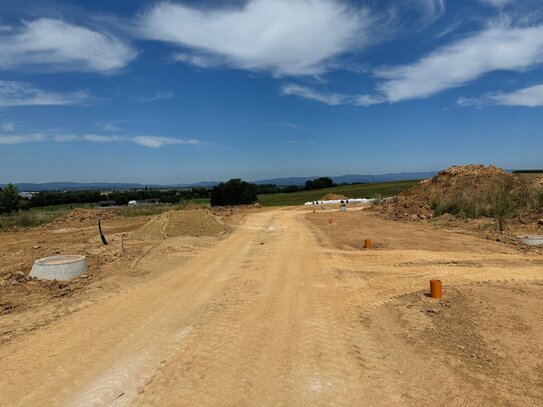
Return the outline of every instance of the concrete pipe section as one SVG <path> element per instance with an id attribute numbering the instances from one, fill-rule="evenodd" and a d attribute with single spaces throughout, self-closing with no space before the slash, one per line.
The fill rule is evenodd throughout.
<path id="1" fill-rule="evenodd" d="M 77 255 L 62 255 L 43 258 L 36 260 L 29 275 L 43 280 L 53 280 L 66 281 L 83 274 L 87 272 L 88 266 L 87 261 L 85 256 Z"/>
<path id="2" fill-rule="evenodd" d="M 520 240 L 524 243 L 531 246 L 536 246 L 543 245 L 543 235 L 538 235 L 540 236 L 526 236 L 520 237 Z"/>

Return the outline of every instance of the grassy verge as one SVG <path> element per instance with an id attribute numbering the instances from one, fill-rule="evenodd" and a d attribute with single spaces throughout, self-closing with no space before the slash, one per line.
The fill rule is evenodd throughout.
<path id="1" fill-rule="evenodd" d="M 65 213 L 68 210 L 58 210 L 56 211 L 21 211 L 15 214 L 5 215 L 0 216 L 0 231 L 15 227 L 33 227 L 48 223 Z"/>
<path id="2" fill-rule="evenodd" d="M 403 181 L 380 183 L 350 185 L 311 191 L 303 191 L 292 193 L 283 193 L 263 195 L 258 195 L 259 202 L 264 206 L 301 205 L 309 201 L 317 200 L 329 193 L 341 194 L 351 198 L 363 198 L 386 197 L 398 195 L 399 193 L 412 187 L 419 183 L 419 179 Z"/>

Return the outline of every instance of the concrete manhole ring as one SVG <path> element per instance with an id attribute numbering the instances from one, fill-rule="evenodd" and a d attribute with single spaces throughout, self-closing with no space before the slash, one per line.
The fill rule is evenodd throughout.
<path id="1" fill-rule="evenodd" d="M 88 266 L 86 257 L 81 255 L 60 255 L 43 258 L 36 260 L 29 275 L 36 278 L 46 280 L 53 280 L 66 281 L 78 276 L 87 272 Z"/>

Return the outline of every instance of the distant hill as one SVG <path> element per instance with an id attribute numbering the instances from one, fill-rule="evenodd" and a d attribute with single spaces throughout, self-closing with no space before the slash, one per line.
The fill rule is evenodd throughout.
<path id="1" fill-rule="evenodd" d="M 337 176 L 331 176 L 332 180 L 337 184 L 350 183 L 373 183 L 395 181 L 430 178 L 437 174 L 437 171 L 431 172 L 416 172 L 396 173 L 392 173 L 376 175 L 360 175 L 352 174 Z M 294 185 L 303 185 L 308 180 L 312 180 L 320 176 L 316 176 L 314 177 L 302 177 L 278 178 L 254 181 L 257 184 L 274 184 L 279 186 Z"/>
<path id="2" fill-rule="evenodd" d="M 153 189 L 172 188 L 206 187 L 212 187 L 218 184 L 218 182 L 201 182 L 193 184 L 180 184 L 170 185 L 150 184 L 128 183 L 86 183 L 64 182 L 38 183 L 17 183 L 15 184 L 20 191 L 29 192 L 52 191 L 61 191 L 92 190 L 119 190 L 142 189 L 146 187 Z M 6 184 L 0 184 L 2 189 Z"/>
<path id="3" fill-rule="evenodd" d="M 102 182 L 92 183 L 61 182 L 39 183 L 19 183 L 15 184 L 20 190 L 25 192 L 54 191 L 77 190 L 119 190 L 142 189 L 148 187 L 153 189 L 203 187 L 212 187 L 218 184 L 218 181 L 203 181 L 205 182 L 167 185 L 153 184 L 125 183 L 106 183 Z M 361 175 L 351 174 L 331 177 L 336 184 L 350 183 L 372 183 L 429 178 L 434 176 L 437 172 L 407 172 L 403 173 L 393 173 L 377 175 Z M 277 178 L 252 181 L 257 184 L 274 184 L 279 186 L 296 185 L 303 185 L 308 180 L 319 178 L 319 176 L 313 177 L 299 177 Z M 3 188 L 6 184 L 0 184 Z"/>

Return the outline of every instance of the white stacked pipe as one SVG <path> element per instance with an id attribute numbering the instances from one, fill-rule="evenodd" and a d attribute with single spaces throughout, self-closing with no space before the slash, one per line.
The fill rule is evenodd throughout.
<path id="1" fill-rule="evenodd" d="M 330 204 L 330 205 L 346 203 L 345 204 L 353 203 L 366 204 L 374 203 L 376 199 L 372 198 L 352 198 L 354 199 L 334 200 L 330 200 L 322 201 L 322 200 L 306 202 L 304 205 L 306 206 L 319 205 L 325 205 Z"/>

